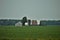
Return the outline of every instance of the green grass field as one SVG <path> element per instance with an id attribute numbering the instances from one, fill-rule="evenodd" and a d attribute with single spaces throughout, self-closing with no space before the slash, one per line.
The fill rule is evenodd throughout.
<path id="1" fill-rule="evenodd" d="M 60 40 L 60 26 L 24 26 L 20 27 L 12 26 L 0 26 L 0 40 Z"/>

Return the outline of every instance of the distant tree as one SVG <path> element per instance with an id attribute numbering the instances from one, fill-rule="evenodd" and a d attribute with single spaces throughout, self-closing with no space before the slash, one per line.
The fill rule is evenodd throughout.
<path id="1" fill-rule="evenodd" d="M 22 20 L 22 25 L 25 26 L 25 24 L 27 21 L 27 17 L 23 17 Z"/>
<path id="2" fill-rule="evenodd" d="M 29 27 L 31 24 L 31 20 L 29 18 L 28 23 Z"/>

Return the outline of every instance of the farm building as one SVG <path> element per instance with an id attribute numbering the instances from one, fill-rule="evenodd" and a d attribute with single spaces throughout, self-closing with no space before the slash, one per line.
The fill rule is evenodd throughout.
<path id="1" fill-rule="evenodd" d="M 22 23 L 21 22 L 17 22 L 16 24 L 15 22 L 15 26 L 22 26 Z"/>

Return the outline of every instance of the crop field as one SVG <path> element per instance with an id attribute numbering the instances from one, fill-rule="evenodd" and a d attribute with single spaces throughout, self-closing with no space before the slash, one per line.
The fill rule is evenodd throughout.
<path id="1" fill-rule="evenodd" d="M 60 26 L 0 26 L 0 40 L 60 40 Z"/>

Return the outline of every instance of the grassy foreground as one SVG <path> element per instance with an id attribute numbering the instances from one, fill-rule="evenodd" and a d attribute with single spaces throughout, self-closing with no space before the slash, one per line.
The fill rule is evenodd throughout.
<path id="1" fill-rule="evenodd" d="M 60 26 L 23 26 L 19 27 L 13 26 L 0 26 L 0 40 L 49 40 L 54 39 L 52 40 L 56 39 L 54 40 L 60 40 Z"/>

